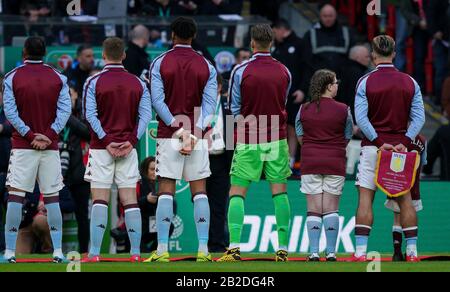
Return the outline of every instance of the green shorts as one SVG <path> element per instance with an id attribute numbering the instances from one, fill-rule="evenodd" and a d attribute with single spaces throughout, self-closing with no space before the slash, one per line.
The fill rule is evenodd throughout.
<path id="1" fill-rule="evenodd" d="M 235 186 L 248 187 L 251 182 L 258 182 L 260 179 L 263 172 L 264 172 L 266 178 L 270 183 L 277 184 L 287 183 L 287 179 L 292 173 L 289 164 L 289 157 L 288 144 L 286 139 L 269 143 L 253 144 L 238 144 L 235 150 L 230 174 L 231 176 L 231 184 Z"/>

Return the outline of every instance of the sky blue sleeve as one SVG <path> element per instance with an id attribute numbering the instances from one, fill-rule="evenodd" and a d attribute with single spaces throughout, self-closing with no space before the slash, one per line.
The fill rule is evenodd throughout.
<path id="1" fill-rule="evenodd" d="M 353 136 L 353 119 L 350 108 L 348 108 L 348 112 L 345 131 L 345 136 L 346 140 L 351 140 Z"/>
<path id="2" fill-rule="evenodd" d="M 410 124 L 407 131 L 406 136 L 413 140 L 418 136 L 425 123 L 425 111 L 421 91 L 419 85 L 413 79 L 415 87 L 415 92 L 412 103 L 410 113 Z"/>
<path id="3" fill-rule="evenodd" d="M 217 75 L 217 71 L 209 62 L 205 60 L 208 64 L 209 69 L 210 73 L 209 79 L 204 89 L 202 102 L 201 109 L 201 115 L 197 122 L 196 127 L 204 130 L 210 122 L 214 116 L 217 103 L 218 90 Z"/>
<path id="4" fill-rule="evenodd" d="M 300 106 L 300 108 L 297 114 L 295 121 L 295 128 L 297 137 L 303 136 L 304 135 L 303 126 L 301 122 L 301 112 L 302 106 Z"/>
<path id="5" fill-rule="evenodd" d="M 239 67 L 239 68 L 235 70 L 232 74 L 230 82 L 229 94 L 230 104 L 230 109 L 233 115 L 236 116 L 240 115 L 241 107 L 241 85 L 242 77 L 245 67 Z"/>
<path id="6" fill-rule="evenodd" d="M 62 75 L 58 75 L 61 79 L 63 85 L 58 99 L 57 106 L 56 120 L 50 127 L 58 134 L 63 130 L 67 122 L 70 117 L 72 111 L 72 107 L 69 87 L 67 83 L 67 77 Z"/>
<path id="7" fill-rule="evenodd" d="M 360 83 L 357 89 L 355 100 L 355 115 L 357 124 L 367 139 L 374 141 L 378 136 L 373 126 L 370 122 L 368 116 L 368 103 L 366 93 L 366 82 L 368 77 L 365 77 Z"/>
<path id="8" fill-rule="evenodd" d="M 160 69 L 161 63 L 164 57 L 156 59 L 152 65 L 152 69 L 150 73 L 151 75 L 151 102 L 155 111 L 164 123 L 168 126 L 175 122 L 175 119 L 173 115 L 170 111 L 165 101 L 165 94 L 163 81 L 160 73 Z"/>
<path id="9" fill-rule="evenodd" d="M 14 128 L 18 131 L 21 136 L 25 136 L 30 130 L 30 127 L 25 124 L 25 123 L 19 116 L 17 107 L 13 90 L 13 81 L 15 73 L 10 74 L 4 81 L 4 86 L 3 99 L 5 115 L 8 120 Z"/>
<path id="10" fill-rule="evenodd" d="M 89 86 L 84 90 L 86 96 L 82 99 L 85 101 L 85 117 L 94 132 L 95 132 L 99 139 L 103 139 L 106 135 L 106 134 L 101 125 L 100 121 L 97 117 L 98 115 L 97 110 L 96 95 L 95 91 L 96 85 L 98 78 L 91 81 L 86 81 L 85 86 Z"/>
<path id="11" fill-rule="evenodd" d="M 152 114 L 151 99 L 150 93 L 145 83 L 141 81 L 140 82 L 143 87 L 143 94 L 140 101 L 138 110 L 139 116 L 139 121 L 138 125 L 137 138 L 139 139 L 142 137 L 146 130 L 152 118 Z"/>

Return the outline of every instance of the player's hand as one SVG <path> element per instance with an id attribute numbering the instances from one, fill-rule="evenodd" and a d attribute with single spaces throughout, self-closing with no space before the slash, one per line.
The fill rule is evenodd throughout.
<path id="1" fill-rule="evenodd" d="M 187 155 L 191 155 L 191 154 L 195 147 L 198 140 L 196 137 L 190 134 L 186 137 L 183 137 L 182 144 L 182 149 L 180 150 L 180 154 L 187 156 Z"/>
<path id="2" fill-rule="evenodd" d="M 297 90 L 291 95 L 295 98 L 294 101 L 295 104 L 299 104 L 303 102 L 305 98 L 305 94 L 301 90 Z"/>
<path id="3" fill-rule="evenodd" d="M 425 30 L 426 30 L 428 25 L 427 26 L 427 21 L 424 19 L 422 19 L 419 23 L 419 25 L 420 29 Z"/>
<path id="4" fill-rule="evenodd" d="M 440 31 L 439 31 L 435 33 L 433 37 L 435 38 L 433 39 L 442 40 L 443 36 L 443 33 Z"/>
<path id="5" fill-rule="evenodd" d="M 118 154 L 120 150 L 119 151 L 120 145 L 121 147 L 123 143 L 119 143 L 111 142 L 106 148 L 109 154 L 115 158 L 119 157 L 116 155 Z"/>
<path id="6" fill-rule="evenodd" d="M 128 156 L 133 149 L 134 148 L 132 144 L 131 143 L 127 141 L 127 142 L 122 143 L 120 147 L 117 149 L 119 149 L 116 155 L 117 155 L 117 158 L 123 158 Z"/>
<path id="7" fill-rule="evenodd" d="M 407 150 L 406 146 L 403 145 L 403 144 L 399 144 L 395 146 L 394 149 L 395 152 L 407 152 Z"/>
<path id="8" fill-rule="evenodd" d="M 51 145 L 52 141 L 47 137 L 44 135 L 37 133 L 36 132 L 34 140 L 31 142 L 31 146 L 36 150 L 42 150 L 40 151 L 47 149 L 47 147 Z"/>
<path id="9" fill-rule="evenodd" d="M 392 151 L 394 150 L 394 146 L 390 144 L 384 143 L 379 149 L 383 151 Z"/>

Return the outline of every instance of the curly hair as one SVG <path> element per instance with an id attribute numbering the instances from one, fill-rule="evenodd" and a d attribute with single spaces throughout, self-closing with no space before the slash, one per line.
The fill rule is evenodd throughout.
<path id="1" fill-rule="evenodd" d="M 324 69 L 315 72 L 311 80 L 310 85 L 310 94 L 311 100 L 310 104 L 315 103 L 316 103 L 317 107 L 317 112 L 319 112 L 320 108 L 320 102 L 322 95 L 326 92 L 327 88 L 327 86 L 331 84 L 335 81 L 336 75 L 336 73 L 332 71 Z"/>

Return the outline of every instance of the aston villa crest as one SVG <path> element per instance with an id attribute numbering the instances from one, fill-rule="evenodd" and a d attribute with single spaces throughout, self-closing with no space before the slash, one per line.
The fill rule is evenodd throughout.
<path id="1" fill-rule="evenodd" d="M 406 157 L 406 155 L 401 153 L 393 153 L 391 160 L 390 167 L 391 170 L 397 173 L 403 172 L 405 167 Z"/>

